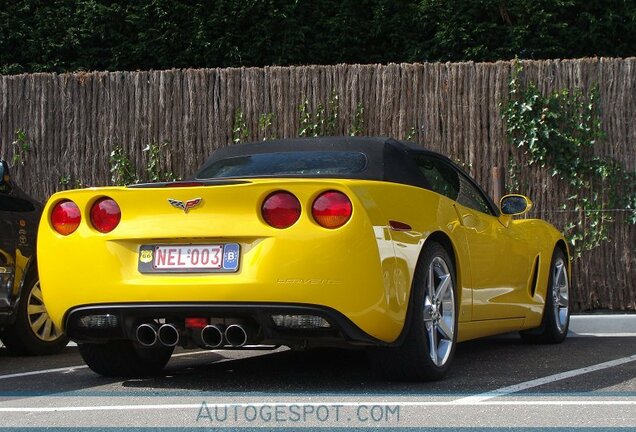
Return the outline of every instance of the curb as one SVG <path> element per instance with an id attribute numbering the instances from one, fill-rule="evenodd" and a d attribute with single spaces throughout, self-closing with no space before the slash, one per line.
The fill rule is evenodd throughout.
<path id="1" fill-rule="evenodd" d="M 583 315 L 572 315 L 570 321 L 568 337 L 586 336 L 601 337 L 636 337 L 636 314 L 603 314 L 599 315 L 593 314 L 587 314 Z"/>

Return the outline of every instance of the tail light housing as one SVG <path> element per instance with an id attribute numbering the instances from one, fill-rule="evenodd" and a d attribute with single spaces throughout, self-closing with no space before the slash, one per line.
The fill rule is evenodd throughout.
<path id="1" fill-rule="evenodd" d="M 78 228 L 81 221 L 81 213 L 79 208 L 72 200 L 64 200 L 55 204 L 51 213 L 51 223 L 55 231 L 62 235 L 66 236 L 71 234 Z"/>
<path id="2" fill-rule="evenodd" d="M 282 229 L 287 228 L 294 224 L 299 219 L 301 212 L 301 206 L 299 200 L 291 193 L 284 191 L 278 191 L 269 195 L 264 201 L 262 205 L 261 211 L 263 219 L 271 226 L 275 228 Z"/>
<path id="3" fill-rule="evenodd" d="M 121 211 L 119 206 L 112 198 L 104 197 L 96 201 L 91 208 L 90 213 L 90 218 L 92 226 L 98 231 L 102 233 L 106 233 L 110 232 L 117 227 L 121 219 Z"/>
<path id="4" fill-rule="evenodd" d="M 51 212 L 51 224 L 54 230 L 65 236 L 74 233 L 82 220 L 82 215 L 77 204 L 70 200 L 63 200 L 56 204 Z"/>
<path id="5" fill-rule="evenodd" d="M 312 208 L 312 216 L 317 223 L 323 227 L 333 229 L 340 227 L 347 223 L 352 214 L 352 205 L 350 200 L 344 193 L 337 191 L 327 191 L 318 196 L 314 201 Z"/>

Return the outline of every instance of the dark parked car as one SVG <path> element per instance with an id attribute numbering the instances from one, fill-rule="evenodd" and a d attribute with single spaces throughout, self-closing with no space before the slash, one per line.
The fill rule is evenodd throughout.
<path id="1" fill-rule="evenodd" d="M 40 288 L 36 259 L 36 237 L 42 209 L 42 205 L 27 195 L 11 181 L 7 163 L 0 159 L 0 338 L 9 351 L 14 353 L 35 355 L 56 353 L 67 345 L 67 338 L 51 321 L 44 305 Z"/>

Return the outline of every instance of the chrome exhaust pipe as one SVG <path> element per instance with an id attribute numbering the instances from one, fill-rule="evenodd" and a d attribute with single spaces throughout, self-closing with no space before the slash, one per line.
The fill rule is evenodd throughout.
<path id="1" fill-rule="evenodd" d="M 238 324 L 232 324 L 226 328 L 224 335 L 226 340 L 231 346 L 236 347 L 242 347 L 247 343 L 248 339 L 248 335 L 245 329 L 242 325 Z"/>
<path id="2" fill-rule="evenodd" d="M 174 325 L 170 324 L 164 324 L 159 327 L 157 332 L 158 340 L 162 345 L 171 347 L 177 345 L 180 338 L 179 331 Z"/>
<path id="3" fill-rule="evenodd" d="M 136 339 L 141 345 L 146 346 L 152 346 L 156 344 L 158 336 L 157 333 L 156 326 L 152 324 L 145 323 L 138 326 L 135 332 Z"/>
<path id="4" fill-rule="evenodd" d="M 217 348 L 223 344 L 223 333 L 222 329 L 215 325 L 206 325 L 201 331 L 201 340 L 203 344 L 206 348 Z"/>

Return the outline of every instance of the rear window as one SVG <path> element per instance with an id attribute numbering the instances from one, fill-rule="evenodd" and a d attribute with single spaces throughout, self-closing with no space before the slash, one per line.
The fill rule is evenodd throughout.
<path id="1" fill-rule="evenodd" d="M 303 151 L 297 152 L 265 153 L 233 157 L 216 161 L 197 174 L 198 179 L 238 177 L 284 176 L 347 176 L 363 171 L 367 165 L 367 159 L 364 153 L 358 152 L 339 152 Z"/>

